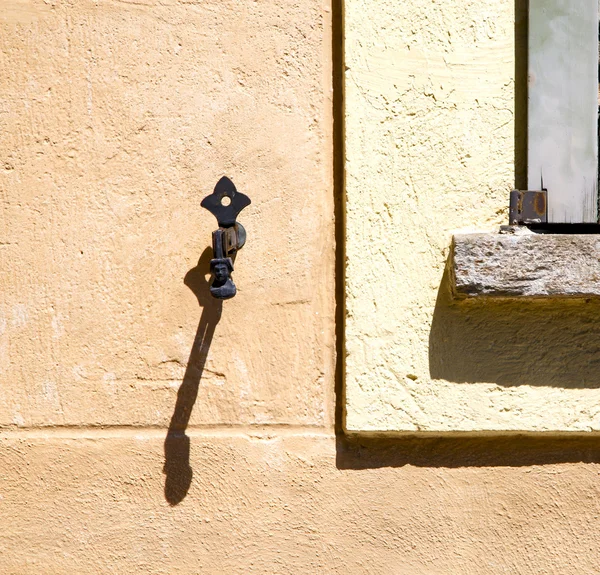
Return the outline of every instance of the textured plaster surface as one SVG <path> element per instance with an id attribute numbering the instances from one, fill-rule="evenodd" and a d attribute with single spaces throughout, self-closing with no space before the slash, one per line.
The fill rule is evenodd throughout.
<path id="1" fill-rule="evenodd" d="M 600 297 L 600 238 L 595 234 L 538 234 L 516 228 L 515 233 L 457 234 L 453 238 L 450 268 L 455 294 L 458 298 L 471 296 L 506 297 Z"/>
<path id="2" fill-rule="evenodd" d="M 198 574 L 493 575 L 500 573 L 578 575 L 597 572 L 600 452 L 594 443 L 537 442 L 523 438 L 467 440 L 409 439 L 347 443 L 333 430 L 333 240 L 330 6 L 316 1 L 38 1 L 0 2 L 0 310 L 0 573 L 8 575 Z M 182 281 L 209 244 L 215 221 L 200 209 L 199 201 L 225 173 L 255 202 L 242 215 L 250 239 L 236 261 L 237 297 L 224 304 L 217 326 L 218 308 L 207 304 L 201 269 L 187 279 L 200 295 L 200 301 Z M 597 371 L 574 341 L 558 359 L 573 377 Z M 568 337 L 552 324 L 562 315 L 580 329 L 574 308 L 562 307 L 543 317 L 541 338 Z M 180 390 L 181 411 L 192 415 L 187 432 L 165 441 Z M 483 329 L 479 382 L 494 374 L 494 351 Z M 165 496 L 167 473 L 172 487 L 190 488 L 176 505 Z M 527 313 L 517 310 L 510 320 L 499 314 L 506 338 Z M 486 321 L 456 328 L 470 339 Z M 590 337 L 596 337 L 594 323 L 587 323 Z M 600 311 L 590 307 L 590 322 Z"/>
<path id="3" fill-rule="evenodd" d="M 423 0 L 407 2 L 350 0 L 346 4 L 346 180 L 347 224 L 346 429 L 350 431 L 433 432 L 524 431 L 587 431 L 600 429 L 600 379 L 594 366 L 599 362 L 597 304 L 482 303 L 463 307 L 453 305 L 446 271 L 453 231 L 494 231 L 507 220 L 506 208 L 515 177 L 515 4 L 496 0 L 433 3 Z"/>
<path id="4" fill-rule="evenodd" d="M 521 450 L 512 441 L 490 445 L 406 442 L 374 458 L 371 447 L 365 447 L 358 469 L 336 469 L 335 441 L 328 435 L 191 435 L 195 480 L 186 500 L 176 507 L 169 507 L 160 496 L 162 439 L 152 432 L 136 432 L 126 436 L 106 433 L 11 435 L 0 441 L 0 504 L 1 514 L 0 563 L 5 574 L 124 573 L 151 575 L 233 574 L 454 575 L 540 574 L 575 575 L 597 572 L 598 548 L 597 522 L 600 511 L 597 463 L 576 463 L 591 458 L 598 462 L 598 446 L 574 452 L 577 461 L 557 463 L 556 452 Z"/>
<path id="5" fill-rule="evenodd" d="M 183 381 L 203 308 L 213 303 L 203 282 L 208 263 L 191 275 L 202 301 L 183 282 L 209 244 L 217 222 L 199 203 L 225 173 L 254 201 L 241 218 L 249 239 L 238 259 L 234 276 L 240 296 L 225 304 L 210 347 L 191 422 L 196 424 L 265 423 L 324 425 L 324 380 L 331 367 L 332 299 L 324 287 L 332 281 L 332 210 L 330 153 L 323 145 L 331 97 L 324 89 L 324 10 L 318 2 L 182 2 L 58 1 L 27 0 L 3 3 L 0 12 L 0 292 L 0 425 L 168 425 L 178 386 Z M 213 321 L 219 312 L 213 304 L 205 318 Z"/>

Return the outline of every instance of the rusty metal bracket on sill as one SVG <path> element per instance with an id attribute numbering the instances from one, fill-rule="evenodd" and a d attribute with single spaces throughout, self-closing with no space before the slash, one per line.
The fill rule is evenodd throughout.
<path id="1" fill-rule="evenodd" d="M 547 190 L 537 191 L 530 191 L 514 190 L 510 192 L 509 215 L 509 225 L 517 225 L 540 224 L 547 223 Z"/>

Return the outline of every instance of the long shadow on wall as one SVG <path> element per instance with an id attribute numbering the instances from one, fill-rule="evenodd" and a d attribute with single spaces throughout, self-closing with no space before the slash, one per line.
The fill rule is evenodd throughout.
<path id="1" fill-rule="evenodd" d="M 435 468 L 490 467 L 527 467 L 535 465 L 543 465 L 573 463 L 600 463 L 600 445 L 597 437 L 548 437 L 529 435 L 511 436 L 463 437 L 404 437 L 388 438 L 346 437 L 338 436 L 336 451 L 336 464 L 339 469 L 368 469 L 409 466 Z"/>
<path id="2" fill-rule="evenodd" d="M 163 471 L 165 475 L 164 495 L 168 503 L 173 506 L 178 504 L 186 497 L 192 481 L 193 471 L 190 465 L 190 439 L 186 433 L 192 410 L 197 398 L 199 386 L 216 326 L 221 318 L 222 301 L 214 299 L 210 294 L 208 283 L 204 275 L 208 269 L 213 249 L 207 248 L 203 253 L 197 265 L 186 274 L 184 282 L 196 295 L 199 305 L 203 309 L 182 383 L 178 391 L 176 403 L 164 444 L 164 453 L 165 459 Z"/>

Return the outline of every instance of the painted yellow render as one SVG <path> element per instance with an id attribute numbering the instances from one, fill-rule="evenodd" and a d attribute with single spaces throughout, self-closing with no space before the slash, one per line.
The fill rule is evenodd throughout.
<path id="1" fill-rule="evenodd" d="M 598 305 L 582 303 L 515 303 L 456 305 L 451 301 L 444 272 L 453 230 L 494 230 L 505 221 L 509 190 L 515 185 L 515 3 L 494 0 L 438 1 L 414 0 L 410 2 L 347 0 L 345 7 L 346 216 L 347 220 L 346 429 L 350 431 L 433 432 L 521 431 L 600 431 L 600 398 Z"/>

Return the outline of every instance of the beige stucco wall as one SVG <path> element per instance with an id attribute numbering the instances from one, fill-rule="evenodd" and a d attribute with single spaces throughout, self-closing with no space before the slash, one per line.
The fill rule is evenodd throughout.
<path id="1" fill-rule="evenodd" d="M 598 564 L 598 448 L 592 443 L 524 439 L 362 440 L 357 443 L 335 437 L 335 281 L 331 50 L 331 18 L 340 21 L 340 7 L 311 0 L 238 2 L 8 0 L 0 4 L 0 454 L 0 572 L 8 574 L 104 573 L 185 574 L 344 573 L 402 574 L 593 573 Z M 220 306 L 207 297 L 204 256 L 215 220 L 198 205 L 223 173 L 254 201 L 241 218 L 250 236 L 236 263 L 237 298 Z"/>

